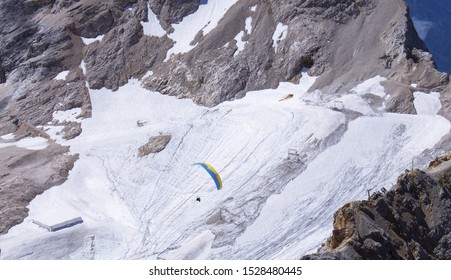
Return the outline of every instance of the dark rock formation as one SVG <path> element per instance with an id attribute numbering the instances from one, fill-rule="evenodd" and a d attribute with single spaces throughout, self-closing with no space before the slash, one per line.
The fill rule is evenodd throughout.
<path id="1" fill-rule="evenodd" d="M 304 256 L 304 259 L 451 259 L 451 191 L 450 187 L 451 177 L 451 156 L 446 156 L 431 163 L 428 171 L 414 170 L 408 171 L 399 177 L 396 185 L 388 193 L 380 192 L 373 194 L 369 200 L 349 203 L 337 211 L 334 216 L 334 229 L 332 235 L 323 247 L 315 254 Z"/>
<path id="2" fill-rule="evenodd" d="M 68 122 L 64 127 L 62 131 L 63 135 L 62 138 L 67 140 L 72 139 L 80 135 L 82 131 L 81 126 L 81 124 L 77 122 Z"/>
<path id="3" fill-rule="evenodd" d="M 107 86 L 114 89 L 123 84 L 132 76 L 142 76 L 153 63 L 149 61 L 158 61 L 158 57 L 148 55 L 150 49 L 157 47 L 156 53 L 164 52 L 171 44 L 153 41 L 148 38 L 139 43 L 142 36 L 142 29 L 136 16 L 130 11 L 124 8 L 130 5 L 139 5 L 136 0 L 120 0 L 98 1 L 91 0 L 77 1 L 68 0 L 30 1 L 21 2 L 7 0 L 0 2 L 0 46 L 0 84 L 10 84 L 7 94 L 0 95 L 0 134 L 15 131 L 11 120 L 26 121 L 34 125 L 42 124 L 51 120 L 54 110 L 65 110 L 82 106 L 88 118 L 90 110 L 90 103 L 85 84 L 86 78 L 98 87 Z M 96 55 L 88 49 L 87 53 L 90 59 L 85 58 L 84 44 L 79 36 L 91 38 L 110 32 L 107 38 L 108 46 L 102 55 Z M 66 70 L 70 72 L 67 81 L 50 81 L 59 73 Z M 81 60 L 85 60 L 88 67 L 88 78 L 80 70 Z M 135 11 L 142 17 L 143 9 L 147 11 L 147 7 L 142 8 Z M 105 78 L 103 73 L 116 73 L 111 77 Z M 89 68 L 94 60 L 97 67 Z M 151 56 L 148 62 L 141 58 Z M 103 63 L 103 60 L 113 60 L 109 63 Z M 141 7 L 144 1 L 140 1 Z M 130 47 L 136 45 L 135 49 Z"/>
<path id="4" fill-rule="evenodd" d="M 162 135 L 151 137 L 147 143 L 139 148 L 138 152 L 138 156 L 141 157 L 148 155 L 152 153 L 157 153 L 163 150 L 169 142 L 170 141 L 172 137 L 170 134 L 165 134 L 167 135 Z"/>
<path id="5" fill-rule="evenodd" d="M 92 38 L 106 33 L 112 29 L 123 13 L 123 8 L 130 2 L 137 2 L 135 1 L 76 1 L 79 3 L 75 3 L 67 7 L 67 11 L 71 17 L 72 21 L 69 26 L 74 34 L 84 37 Z"/>
<path id="6" fill-rule="evenodd" d="M 130 14 L 124 14 L 117 26 L 112 29 L 103 39 L 101 42 L 95 42 L 87 46 L 86 53 L 87 80 L 91 88 L 98 89 L 104 87 L 117 90 L 119 86 L 126 84 L 131 77 L 141 77 L 150 69 L 155 65 L 161 63 L 164 59 L 167 51 L 172 45 L 172 41 L 166 36 L 159 38 L 155 37 L 143 36 L 142 26 L 139 20 Z"/>
<path id="7" fill-rule="evenodd" d="M 155 0 L 150 2 L 150 7 L 157 16 L 161 24 L 164 29 L 170 32 L 172 29 L 171 24 L 181 22 L 184 17 L 194 12 L 198 9 L 201 0 Z"/>
<path id="8" fill-rule="evenodd" d="M 50 8 L 56 1 L 31 1 L 21 2 L 6 0 L 0 4 L 0 15 L 2 19 L 0 29 L 2 33 L 0 37 L 0 57 L 2 57 L 2 67 L 8 89 L 0 99 L 2 104 L 0 112 L 0 133 L 14 132 L 15 127 L 14 122 L 28 122 L 34 125 L 42 124 L 50 120 L 57 104 L 61 106 L 60 110 L 73 108 L 73 106 L 84 107 L 88 110 L 89 102 L 88 92 L 80 75 L 75 74 L 80 65 L 81 41 L 79 37 L 74 35 L 67 27 L 70 19 L 66 18 L 59 19 L 57 15 L 50 13 Z M 72 79 L 66 81 L 74 83 L 65 83 L 61 81 L 50 81 L 62 70 L 71 70 Z M 56 20 L 60 24 L 53 24 Z"/>

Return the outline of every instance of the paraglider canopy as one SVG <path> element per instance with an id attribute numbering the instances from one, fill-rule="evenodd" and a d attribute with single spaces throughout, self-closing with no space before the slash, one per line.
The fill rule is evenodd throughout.
<path id="1" fill-rule="evenodd" d="M 214 181 L 217 189 L 219 190 L 222 189 L 222 181 L 217 171 L 209 164 L 205 162 L 198 162 L 200 163 L 195 163 L 192 165 L 198 165 L 204 168 L 210 175 Z"/>

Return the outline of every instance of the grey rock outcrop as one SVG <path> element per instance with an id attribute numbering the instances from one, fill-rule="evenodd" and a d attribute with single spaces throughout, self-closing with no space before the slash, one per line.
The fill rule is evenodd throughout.
<path id="1" fill-rule="evenodd" d="M 396 185 L 387 193 L 379 192 L 366 201 L 351 202 L 337 211 L 334 216 L 334 229 L 332 235 L 323 247 L 315 254 L 304 256 L 303 259 L 451 259 L 450 247 L 451 227 L 451 191 L 450 187 L 451 177 L 451 156 L 446 156 L 431 163 L 428 171 L 414 170 L 407 171 L 399 177 Z"/>
<path id="2" fill-rule="evenodd" d="M 96 1 L 86 0 L 84 1 L 71 1 L 71 5 L 64 5 L 63 7 L 67 9 L 66 11 L 72 20 L 69 27 L 74 34 L 84 37 L 92 38 L 106 33 L 112 29 L 117 21 L 121 18 L 125 6 L 130 3 L 136 3 L 136 1 Z"/>
<path id="3" fill-rule="evenodd" d="M 206 35 L 199 33 L 196 48 L 185 54 L 178 54 L 155 68 L 153 76 L 144 81 L 144 85 L 150 89 L 157 90 L 163 93 L 180 97 L 191 98 L 196 102 L 203 105 L 212 106 L 226 100 L 242 97 L 246 91 L 276 86 L 278 81 L 274 71 L 271 66 L 273 62 L 272 39 L 268 33 L 274 30 L 274 26 L 268 13 L 271 6 L 266 2 L 262 2 L 260 7 L 254 12 L 250 11 L 249 6 L 257 3 L 257 1 L 239 1 L 234 5 L 220 22 L 218 26 Z M 244 29 L 245 19 L 250 16 L 259 22 L 253 24 L 253 32 L 254 36 L 247 34 L 247 47 L 243 51 L 238 53 L 237 43 L 234 37 Z"/>
<path id="4" fill-rule="evenodd" d="M 150 137 L 148 142 L 142 146 L 138 149 L 138 156 L 141 157 L 146 156 L 152 153 L 157 153 L 163 150 L 167 145 L 171 139 L 173 137 L 169 134 L 162 134 L 162 135 Z"/>
<path id="5" fill-rule="evenodd" d="M 69 20 L 50 13 L 50 6 L 56 5 L 55 1 L 30 1 L 22 2 L 16 5 L 17 1 L 2 1 L 0 8 L 1 17 L 8 20 L 1 21 L 2 36 L 0 37 L 2 64 L 5 80 L 0 102 L 2 104 L 0 112 L 0 133 L 13 132 L 19 122 L 27 122 L 34 125 L 41 125 L 51 120 L 53 111 L 70 109 L 76 106 L 85 108 L 86 116 L 89 116 L 89 101 L 88 92 L 79 70 L 81 50 L 81 39 L 73 34 L 67 27 Z M 65 82 L 58 80 L 52 80 L 55 76 L 64 70 L 69 70 L 70 74 Z M 59 24 L 51 24 L 57 20 Z"/>
<path id="6" fill-rule="evenodd" d="M 6 233 L 11 227 L 22 222 L 28 213 L 27 207 L 29 202 L 38 195 L 51 187 L 61 184 L 65 181 L 78 155 L 68 155 L 68 147 L 64 147 L 51 143 L 48 148 L 41 150 L 30 150 L 15 147 L 1 148 L 0 152 L 2 160 L 0 162 L 0 234 Z"/>
<path id="7" fill-rule="evenodd" d="M 87 70 L 86 77 L 91 88 L 98 89 L 104 87 L 117 90 L 119 86 L 126 84 L 131 77 L 141 77 L 150 69 L 164 60 L 167 50 L 173 45 L 171 40 L 166 36 L 160 38 L 156 37 L 144 36 L 142 26 L 137 18 L 128 13 L 123 16 L 115 27 L 105 36 L 101 42 L 94 42 L 87 46 L 86 51 L 85 59 Z"/>
<path id="8" fill-rule="evenodd" d="M 194 12 L 198 9 L 201 0 L 155 0 L 150 2 L 150 7 L 157 16 L 163 28 L 171 33 L 172 29 L 171 24 L 181 22 L 184 17 Z"/>
<path id="9" fill-rule="evenodd" d="M 81 126 L 82 125 L 78 122 L 68 122 L 70 123 L 66 124 L 62 130 L 63 135 L 62 138 L 67 140 L 72 139 L 80 135 L 82 131 Z"/>

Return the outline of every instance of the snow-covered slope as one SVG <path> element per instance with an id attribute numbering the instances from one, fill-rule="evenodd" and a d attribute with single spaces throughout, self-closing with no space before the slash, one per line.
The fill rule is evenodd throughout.
<path id="1" fill-rule="evenodd" d="M 82 109 L 55 112 L 53 118 L 61 123 L 65 120 L 81 122 L 82 134 L 69 141 L 61 137 L 63 127 L 49 124 L 43 127 L 57 143 L 70 146 L 70 152 L 80 154 L 66 182 L 45 192 L 34 199 L 29 206 L 29 217 L 0 238 L 1 259 L 8 259 L 267 259 L 294 259 L 317 249 L 331 232 L 333 212 L 351 200 L 366 198 L 367 194 L 383 187 L 389 188 L 404 169 L 422 166 L 434 153 L 433 147 L 451 130 L 449 121 L 436 113 L 441 109 L 440 94 L 422 92 L 420 87 L 414 96 L 417 115 L 397 114 L 384 112 L 390 95 L 381 84 L 387 79 L 378 75 L 361 83 L 348 92 L 307 92 L 317 78 L 303 73 L 299 83 L 280 83 L 277 88 L 248 92 L 244 98 L 224 102 L 212 108 L 199 106 L 187 99 L 180 99 L 144 89 L 135 78 L 114 92 L 107 89 L 89 90 L 93 117 L 81 120 Z M 189 52 L 193 47 L 191 43 L 202 28 L 204 36 L 217 25 L 228 8 L 237 1 L 209 1 L 174 27 L 174 33 L 168 35 L 176 42 L 167 55 Z M 140 157 L 137 152 L 151 137 L 169 134 L 172 139 L 161 152 Z M 218 191 L 207 172 L 192 163 L 209 162 L 222 176 L 223 189 Z M 34 222 L 55 225 L 81 216 L 83 223 L 55 232 L 49 232 Z M 279 50 L 287 35 L 288 25 L 278 24 L 273 37 L 273 47 Z M 164 30 L 152 25 L 157 19 L 149 13 L 149 23 L 141 22 L 147 35 L 162 36 Z M 46 146 L 48 139 L 38 138 L 33 140 L 25 139 L 28 148 Z M 22 141 L 11 143 L 10 134 L 0 136 L 0 146 L 22 145 Z M 56 77 L 67 80 L 65 71 Z M 245 24 L 247 31 L 258 26 Z"/>
<path id="2" fill-rule="evenodd" d="M 414 158 L 435 145 L 450 129 L 450 123 L 442 117 L 434 115 L 407 115 L 383 113 L 376 109 L 364 116 L 345 107 L 340 111 L 331 107 L 335 99 L 320 92 L 306 93 L 316 78 L 304 75 L 299 84 L 281 83 L 277 89 L 251 92 L 243 99 L 226 102 L 212 108 L 201 107 L 188 100 L 182 100 L 143 90 L 135 79 L 115 92 L 107 90 L 91 90 L 92 118 L 82 120 L 83 134 L 70 141 L 57 140 L 63 144 L 71 146 L 71 152 L 81 154 L 67 182 L 42 194 L 31 203 L 29 217 L 0 239 L 1 257 L 6 259 L 91 258 L 107 259 L 128 258 L 206 259 L 211 258 L 279 258 L 284 259 L 297 258 L 315 249 L 327 238 L 332 226 L 332 215 L 337 208 L 350 200 L 365 198 L 367 191 L 390 186 L 401 171 L 410 167 Z M 151 136 L 171 133 L 172 139 L 162 152 L 138 158 L 138 150 Z M 79 216 L 83 218 L 84 223 L 58 232 L 48 232 L 34 224 L 33 219 L 51 225 Z M 191 164 L 200 161 L 210 162 L 223 178 L 223 189 L 218 192 L 207 172 Z M 372 81 L 372 88 L 380 84 L 380 79 L 372 79 L 348 96 L 365 96 L 363 90 Z M 346 105 L 357 109 L 367 99 L 361 98 L 357 104 Z"/>

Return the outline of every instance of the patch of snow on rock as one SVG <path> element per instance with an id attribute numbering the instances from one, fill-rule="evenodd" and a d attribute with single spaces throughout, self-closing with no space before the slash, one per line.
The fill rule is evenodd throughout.
<path id="1" fill-rule="evenodd" d="M 14 133 L 10 133 L 5 135 L 0 136 L 1 139 L 6 140 L 13 140 L 15 136 L 14 137 Z"/>
<path id="2" fill-rule="evenodd" d="M 423 92 L 415 92 L 413 93 L 414 97 L 414 105 L 418 115 L 436 115 L 441 108 L 442 106 L 440 100 L 440 94 L 437 92 L 432 92 L 428 94 Z"/>
<path id="3" fill-rule="evenodd" d="M 96 41 L 101 41 L 103 39 L 104 35 L 102 35 L 104 34 L 100 35 L 94 38 L 89 38 L 81 37 L 81 38 L 85 45 L 88 45 Z"/>
<path id="4" fill-rule="evenodd" d="M 350 90 L 352 91 L 359 95 L 364 96 L 362 95 L 370 94 L 375 95 L 379 97 L 384 98 L 386 95 L 384 88 L 381 84 L 381 82 L 388 80 L 387 79 L 378 75 L 374 77 L 363 82 L 352 89 Z"/>
<path id="5" fill-rule="evenodd" d="M 279 22 L 276 27 L 276 29 L 274 33 L 272 38 L 273 40 L 273 47 L 275 50 L 275 52 L 277 52 L 278 44 L 282 41 L 287 37 L 288 30 L 288 26 L 283 24 Z"/>
<path id="6" fill-rule="evenodd" d="M 59 121 L 62 122 L 66 121 L 67 122 L 78 122 L 82 121 L 78 118 L 80 116 L 81 112 L 81 108 L 74 108 L 69 110 L 63 111 L 56 111 L 53 113 L 53 117 L 54 119 Z"/>
<path id="7" fill-rule="evenodd" d="M 80 68 L 82 69 L 83 75 L 86 75 L 87 71 L 86 73 L 86 65 L 83 59 L 80 64 Z"/>
<path id="8" fill-rule="evenodd" d="M 58 80 L 66 80 L 67 74 L 68 76 L 69 71 L 63 71 L 61 72 L 53 79 Z"/>
<path id="9" fill-rule="evenodd" d="M 245 29 L 247 33 L 247 34 L 251 34 L 252 32 L 252 17 L 247 17 L 245 21 Z"/>
<path id="10" fill-rule="evenodd" d="M 175 31 L 167 36 L 175 42 L 173 47 L 167 53 L 166 59 L 170 58 L 171 54 L 185 53 L 191 50 L 194 46 L 190 45 L 199 31 L 202 31 L 204 36 L 214 29 L 230 7 L 238 1 L 236 0 L 223 0 L 217 1 L 209 1 L 204 5 L 200 5 L 196 12 L 185 17 L 180 23 L 171 25 Z"/>
<path id="11" fill-rule="evenodd" d="M 45 149 L 48 145 L 48 140 L 42 137 L 28 137 L 20 140 L 16 142 L 0 143 L 0 148 L 11 147 L 9 146 L 14 146 L 27 149 L 30 150 L 40 150 Z"/>
<path id="12" fill-rule="evenodd" d="M 236 42 L 237 50 L 234 54 L 235 56 L 241 52 L 243 49 L 244 51 L 245 43 L 247 42 L 242 41 L 242 38 L 244 34 L 244 31 L 240 31 L 235 37 L 234 39 Z"/>
<path id="13" fill-rule="evenodd" d="M 165 35 L 167 33 L 166 32 L 162 27 L 157 17 L 154 12 L 150 8 L 148 3 L 148 20 L 147 22 L 141 21 L 141 26 L 142 24 L 143 28 L 144 35 L 160 37 Z"/>

